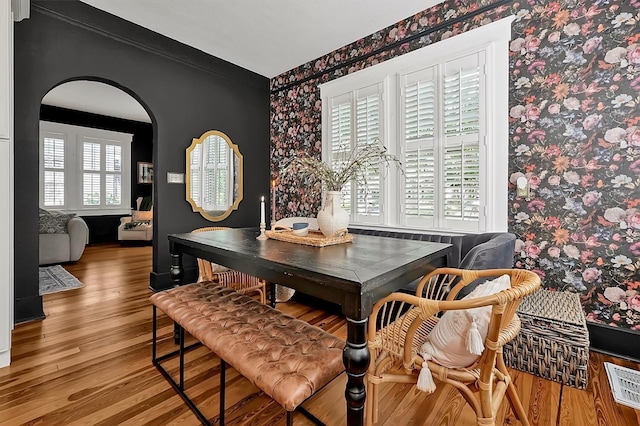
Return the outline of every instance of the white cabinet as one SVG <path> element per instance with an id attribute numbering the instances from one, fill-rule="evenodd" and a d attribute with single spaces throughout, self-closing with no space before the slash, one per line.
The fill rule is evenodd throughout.
<path id="1" fill-rule="evenodd" d="M 0 367 L 7 366 L 10 362 L 11 332 L 13 325 L 13 310 L 14 298 L 13 294 L 14 278 L 14 252 L 13 247 L 14 235 L 14 212 L 13 189 L 14 176 L 13 153 L 13 21 L 9 1 L 0 1 L 0 201 L 0 265 Z"/>
<path id="2" fill-rule="evenodd" d="M 10 78 L 12 71 L 12 63 L 13 51 L 11 42 L 12 38 L 13 24 L 11 12 L 11 4 L 7 1 L 2 1 L 0 5 L 0 139 L 10 140 L 10 126 L 12 125 L 11 112 L 13 108 L 11 92 L 12 92 L 12 82 Z"/>

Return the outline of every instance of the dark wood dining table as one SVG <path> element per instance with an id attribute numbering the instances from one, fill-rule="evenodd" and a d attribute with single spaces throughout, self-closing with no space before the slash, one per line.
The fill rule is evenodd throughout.
<path id="1" fill-rule="evenodd" d="M 347 339 L 343 354 L 343 359 L 347 376 L 345 395 L 347 406 L 347 425 L 364 425 L 364 407 L 366 395 L 364 381 L 370 358 L 366 337 L 367 321 L 375 302 L 423 275 L 436 267 L 445 265 L 446 257 L 451 249 L 449 244 L 362 235 L 356 235 L 352 242 L 322 247 L 316 247 L 270 239 L 258 240 L 259 231 L 253 227 L 198 233 L 172 234 L 168 236 L 170 242 L 171 264 L 170 274 L 176 285 L 181 285 L 184 272 L 182 262 L 183 253 L 200 258 L 295 289 L 307 294 L 339 305 L 347 320 Z"/>

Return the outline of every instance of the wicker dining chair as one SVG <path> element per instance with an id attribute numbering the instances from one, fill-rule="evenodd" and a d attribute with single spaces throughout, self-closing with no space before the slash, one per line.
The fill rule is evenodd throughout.
<path id="1" fill-rule="evenodd" d="M 211 281 L 230 288 L 240 293 L 244 294 L 256 292 L 259 294 L 261 303 L 266 303 L 266 282 L 259 278 L 238 271 L 232 270 L 203 259 L 197 258 L 199 273 L 197 282 Z M 232 229 L 228 227 L 204 227 L 193 230 L 192 233 L 196 233 Z"/>
<path id="2" fill-rule="evenodd" d="M 367 424 L 378 423 L 378 411 L 379 385 L 386 382 L 415 383 L 418 389 L 433 393 L 436 382 L 451 384 L 458 390 L 475 412 L 478 425 L 495 425 L 495 416 L 504 398 L 505 394 L 516 416 L 524 426 L 529 424 L 526 414 L 503 359 L 502 349 L 504 344 L 516 337 L 520 329 L 520 321 L 516 313 L 521 300 L 538 289 L 541 284 L 540 279 L 533 271 L 512 269 L 467 270 L 441 267 L 422 278 L 414 294 L 394 293 L 376 303 L 369 319 L 367 336 L 371 359 L 367 375 Z M 451 342 L 443 342 L 443 335 L 456 333 L 466 354 L 472 359 L 456 366 L 454 356 L 438 352 L 437 346 L 451 348 Z M 456 300 L 456 296 L 464 286 L 483 281 L 490 281 L 463 299 Z M 506 289 L 486 296 L 489 286 L 498 282 L 497 277 Z M 466 332 L 455 331 L 465 320 L 468 327 Z M 435 328 L 440 321 L 442 327 Z"/>

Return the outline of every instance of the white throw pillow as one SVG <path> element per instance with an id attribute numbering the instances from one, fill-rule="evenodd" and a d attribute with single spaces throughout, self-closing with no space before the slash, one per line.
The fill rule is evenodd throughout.
<path id="1" fill-rule="evenodd" d="M 487 306 L 467 310 L 449 311 L 445 312 L 422 346 L 419 352 L 425 360 L 432 360 L 437 363 L 450 368 L 459 368 L 468 366 L 478 359 L 483 349 L 483 343 L 487 335 L 492 306 Z M 463 300 L 484 297 L 494 294 L 511 287 L 509 275 L 504 275 L 498 278 L 478 285 L 473 291 L 463 298 Z M 469 348 L 468 335 L 474 322 L 480 335 L 482 347 Z"/>

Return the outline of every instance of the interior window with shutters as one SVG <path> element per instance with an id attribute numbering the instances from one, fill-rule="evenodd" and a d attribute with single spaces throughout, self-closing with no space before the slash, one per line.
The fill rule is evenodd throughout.
<path id="1" fill-rule="evenodd" d="M 400 56 L 324 84 L 320 86 L 323 105 L 323 159 L 333 166 L 339 165 L 346 153 L 379 140 L 403 162 L 402 172 L 386 174 L 384 170 L 369 170 L 366 177 L 366 185 L 354 181 L 342 192 L 343 205 L 351 214 L 350 225 L 463 232 L 505 231 L 507 222 L 508 143 L 508 47 L 512 17 L 502 20 Z"/>
<path id="2" fill-rule="evenodd" d="M 65 196 L 64 192 L 65 186 L 65 144 L 66 134 L 48 132 L 44 134 L 42 148 L 43 163 L 42 178 L 44 190 L 42 203 L 44 207 L 55 207 L 59 208 L 65 206 Z"/>
<path id="3" fill-rule="evenodd" d="M 130 175 L 131 171 L 130 158 L 130 147 L 132 135 L 122 133 L 49 122 L 41 122 L 41 148 L 40 152 L 41 164 L 40 205 L 44 208 L 54 208 L 85 215 L 98 214 L 130 214 Z"/>

